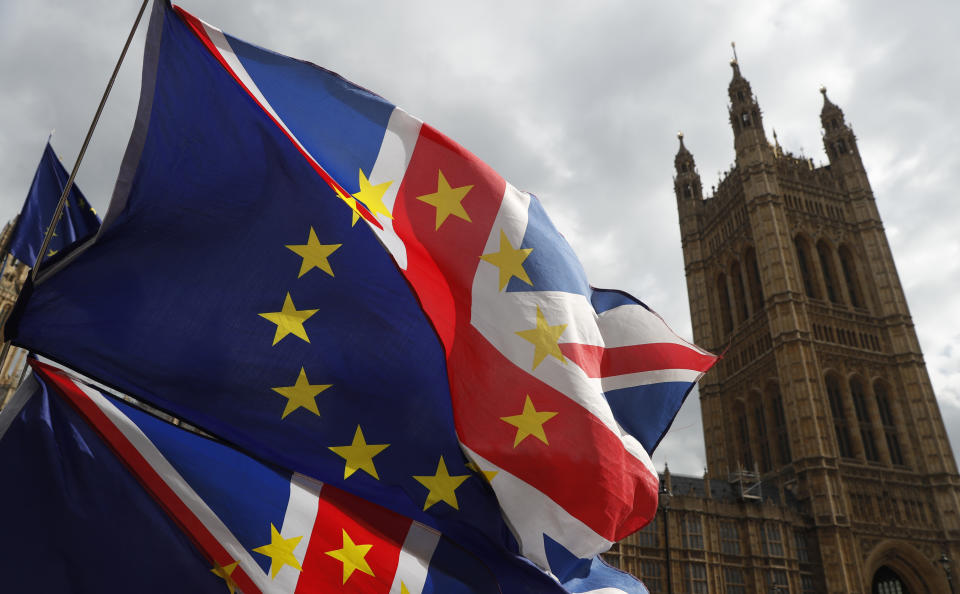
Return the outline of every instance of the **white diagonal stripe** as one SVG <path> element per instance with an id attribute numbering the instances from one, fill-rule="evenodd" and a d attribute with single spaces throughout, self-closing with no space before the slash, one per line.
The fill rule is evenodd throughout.
<path id="1" fill-rule="evenodd" d="M 263 593 L 285 594 L 284 590 L 276 587 L 248 552 L 219 518 L 168 461 L 137 425 L 124 415 L 97 390 L 83 384 L 74 382 L 105 415 L 137 450 L 205 527 L 216 539 Z"/>
<path id="2" fill-rule="evenodd" d="M 417 522 L 412 522 L 400 552 L 397 570 L 389 594 L 401 594 L 403 586 L 409 594 L 422 594 L 425 585 L 431 559 L 441 536 L 439 532 Z"/>

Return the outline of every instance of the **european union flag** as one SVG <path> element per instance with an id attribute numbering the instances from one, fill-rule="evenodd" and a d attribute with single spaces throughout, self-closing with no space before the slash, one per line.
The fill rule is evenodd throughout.
<path id="1" fill-rule="evenodd" d="M 55 213 L 56 208 L 69 176 L 48 141 L 22 208 L 10 241 L 9 250 L 17 259 L 31 267 L 35 264 L 44 238 Z M 78 186 L 73 184 L 62 215 L 47 249 L 46 258 L 53 256 L 68 246 L 91 236 L 97 231 L 100 225 L 100 219 L 86 200 Z"/>

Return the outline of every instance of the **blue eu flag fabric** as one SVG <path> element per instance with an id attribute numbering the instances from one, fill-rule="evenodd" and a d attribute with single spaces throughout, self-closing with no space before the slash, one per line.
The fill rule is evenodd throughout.
<path id="1" fill-rule="evenodd" d="M 17 259 L 31 267 L 35 264 L 47 230 L 53 218 L 59 200 L 69 176 L 48 141 L 41 158 L 9 244 L 9 250 Z M 72 244 L 92 236 L 100 227 L 100 219 L 86 200 L 78 186 L 73 184 L 66 205 L 44 258 L 52 257 Z"/>
<path id="2" fill-rule="evenodd" d="M 155 594 L 184 591 L 221 594 L 226 591 L 199 550 L 136 481 L 90 425 L 43 384 L 31 377 L 0 414 L 0 470 L 4 477 L 0 503 L 4 537 L 0 541 L 0 563 L 4 592 L 137 592 Z"/>

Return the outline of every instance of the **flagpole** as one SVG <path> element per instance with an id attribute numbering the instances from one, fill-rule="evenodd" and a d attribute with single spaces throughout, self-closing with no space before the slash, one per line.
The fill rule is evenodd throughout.
<path id="1" fill-rule="evenodd" d="M 47 230 L 33 269 L 31 273 L 31 280 L 35 281 L 41 264 L 46 254 L 47 249 L 61 217 L 67 198 L 71 190 L 81 162 L 115 81 L 122 63 L 147 5 L 148 0 L 143 0 L 142 4 L 124 45 L 115 67 L 107 85 L 83 143 L 75 163 L 61 195 L 50 225 Z"/>
<path id="2" fill-rule="evenodd" d="M 51 222 L 47 229 L 33 268 L 31 272 L 31 281 L 35 281 L 40 267 L 60 219 L 80 165 L 118 74 L 123 61 L 144 13 L 149 0 L 143 0 L 106 87 L 66 184 L 62 192 Z M 10 350 L 11 344 L 9 340 L 4 340 L 0 353 L 0 370 L 5 363 Z M 5 403 L 0 402 L 0 408 Z"/>

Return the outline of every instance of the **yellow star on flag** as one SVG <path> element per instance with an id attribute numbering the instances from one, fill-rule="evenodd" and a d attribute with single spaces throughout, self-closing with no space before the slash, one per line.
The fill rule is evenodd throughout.
<path id="1" fill-rule="evenodd" d="M 262 554 L 271 558 L 271 578 L 275 578 L 278 572 L 286 565 L 288 565 L 299 571 L 303 568 L 293 552 L 303 536 L 292 537 L 287 539 L 283 538 L 272 523 L 270 524 L 271 533 L 271 543 L 251 550 L 255 552 Z"/>
<path id="2" fill-rule="evenodd" d="M 293 303 L 289 292 L 287 292 L 281 312 L 271 312 L 257 314 L 277 325 L 275 336 L 272 344 L 275 345 L 281 340 L 289 334 L 293 334 L 308 343 L 310 342 L 302 323 L 320 310 L 315 309 L 311 310 L 297 310 Z"/>
<path id="3" fill-rule="evenodd" d="M 501 420 L 518 428 L 513 446 L 515 449 L 527 436 L 533 436 L 537 438 L 545 444 L 549 444 L 543 428 L 543 424 L 559 413 L 555 412 L 536 411 L 529 394 L 525 400 L 522 413 L 518 415 L 501 417 Z"/>
<path id="4" fill-rule="evenodd" d="M 334 446 L 329 448 L 335 453 L 345 459 L 344 479 L 348 478 L 358 470 L 363 470 L 374 478 L 379 479 L 373 460 L 375 456 L 388 447 L 391 444 L 367 444 L 360 426 L 358 424 L 351 446 Z"/>
<path id="5" fill-rule="evenodd" d="M 410 594 L 409 590 L 408 589 L 403 581 L 401 581 L 401 590 L 400 594 Z"/>
<path id="6" fill-rule="evenodd" d="M 343 571 L 342 584 L 345 584 L 354 572 L 357 570 L 374 577 L 374 573 L 365 559 L 365 555 L 369 552 L 373 545 L 370 544 L 360 545 L 355 544 L 344 528 L 342 531 L 342 549 L 329 551 L 325 553 L 343 563 Z"/>
<path id="7" fill-rule="evenodd" d="M 335 193 L 352 209 L 352 217 L 351 226 L 354 226 L 360 217 L 360 212 L 357 206 L 357 200 L 353 196 L 346 194 L 335 188 Z"/>
<path id="8" fill-rule="evenodd" d="M 389 210 L 383 202 L 383 196 L 393 181 L 382 182 L 376 185 L 371 184 L 361 168 L 359 171 L 359 183 L 360 189 L 357 193 L 353 194 L 354 198 L 364 204 L 373 215 L 381 214 L 389 219 L 393 218 Z"/>
<path id="9" fill-rule="evenodd" d="M 481 475 L 489 482 L 498 474 L 498 471 L 492 470 L 494 471 L 483 470 L 479 465 L 474 462 L 468 462 L 465 466 L 469 469 Z"/>
<path id="10" fill-rule="evenodd" d="M 327 384 L 311 385 L 302 366 L 298 378 L 293 386 L 279 387 L 273 387 L 271 389 L 288 399 L 281 418 L 283 419 L 291 413 L 301 407 L 305 408 L 319 417 L 320 415 L 315 399 L 317 395 L 333 385 Z"/>
<path id="11" fill-rule="evenodd" d="M 519 336 L 532 343 L 535 347 L 533 370 L 549 355 L 553 356 L 565 364 L 566 360 L 559 346 L 559 339 L 568 324 L 552 326 L 548 325 L 542 312 L 537 305 L 537 315 L 536 328 L 514 332 Z"/>
<path id="12" fill-rule="evenodd" d="M 58 253 L 59 250 L 50 249 L 49 251 L 48 249 L 47 257 L 51 257 Z"/>
<path id="13" fill-rule="evenodd" d="M 286 245 L 284 246 L 303 258 L 298 276 L 300 278 L 314 268 L 318 268 L 330 275 L 334 276 L 329 260 L 330 255 L 343 245 L 341 244 L 320 244 L 312 225 L 309 230 L 308 239 L 306 244 L 300 244 Z"/>
<path id="14" fill-rule="evenodd" d="M 480 256 L 481 260 L 490 263 L 499 268 L 499 291 L 504 289 L 512 277 L 516 277 L 532 286 L 533 284 L 523 267 L 523 263 L 533 250 L 532 248 L 516 249 L 511 244 L 504 231 L 501 228 L 499 251 Z"/>
<path id="15" fill-rule="evenodd" d="M 473 185 L 460 186 L 455 188 L 450 186 L 442 172 L 438 170 L 438 188 L 436 192 L 416 197 L 417 199 L 436 208 L 436 229 L 437 231 L 449 216 L 453 215 L 468 222 L 472 222 L 468 214 L 462 205 L 462 201 L 468 192 L 472 189 Z"/>
<path id="16" fill-rule="evenodd" d="M 238 562 L 234 562 L 225 566 L 221 566 L 215 563 L 215 567 L 211 569 L 211 572 L 224 580 L 228 589 L 231 594 L 235 594 L 236 590 L 238 586 L 232 577 L 232 574 L 238 565 Z"/>
<path id="17" fill-rule="evenodd" d="M 438 502 L 443 501 L 455 509 L 459 509 L 455 491 L 470 475 L 449 475 L 445 462 L 441 455 L 437 469 L 436 474 L 431 476 L 412 476 L 416 480 L 429 490 L 424 506 L 424 511 Z"/>

